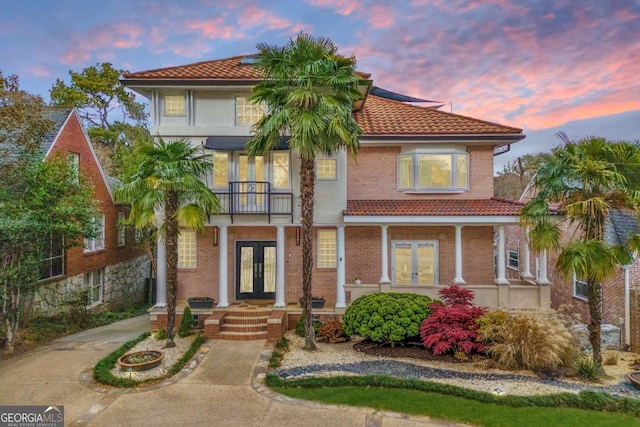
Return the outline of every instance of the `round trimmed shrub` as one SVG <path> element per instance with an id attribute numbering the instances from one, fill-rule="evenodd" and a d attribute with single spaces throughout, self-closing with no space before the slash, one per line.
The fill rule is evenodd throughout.
<path id="1" fill-rule="evenodd" d="M 343 318 L 343 327 L 346 335 L 359 335 L 372 341 L 387 344 L 392 346 L 409 338 L 418 337 L 420 323 L 430 314 L 431 310 L 429 306 L 433 300 L 426 296 L 409 293 L 377 293 L 358 297 L 347 309 Z"/>

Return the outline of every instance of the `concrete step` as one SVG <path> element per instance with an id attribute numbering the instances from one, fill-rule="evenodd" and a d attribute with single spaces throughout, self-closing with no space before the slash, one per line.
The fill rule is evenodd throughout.
<path id="1" fill-rule="evenodd" d="M 238 333 L 242 333 L 267 332 L 267 324 L 266 322 L 262 324 L 247 325 L 239 324 L 230 324 L 224 323 L 221 328 L 221 332 Z"/>
<path id="2" fill-rule="evenodd" d="M 224 324 L 245 325 L 254 324 L 265 324 L 266 326 L 269 316 L 249 317 L 239 317 L 232 315 L 226 315 L 224 318 Z"/>
<path id="3" fill-rule="evenodd" d="M 267 339 L 267 331 L 263 332 L 220 332 L 219 339 L 223 340 L 240 341 L 246 341 Z"/>

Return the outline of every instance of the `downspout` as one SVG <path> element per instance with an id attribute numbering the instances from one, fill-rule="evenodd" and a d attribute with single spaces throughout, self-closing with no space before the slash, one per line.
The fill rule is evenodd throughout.
<path id="1" fill-rule="evenodd" d="M 630 265 L 623 266 L 624 272 L 624 345 L 625 348 L 629 348 L 630 344 L 631 329 L 630 320 L 631 313 L 630 304 L 630 275 L 629 273 Z"/>

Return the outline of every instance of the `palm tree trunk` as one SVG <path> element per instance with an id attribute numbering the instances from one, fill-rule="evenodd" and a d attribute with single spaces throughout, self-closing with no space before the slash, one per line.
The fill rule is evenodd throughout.
<path id="1" fill-rule="evenodd" d="M 312 280 L 313 258 L 313 222 L 314 188 L 315 181 L 314 170 L 314 160 L 301 159 L 300 174 L 301 210 L 302 244 L 302 261 L 303 283 L 303 312 L 305 316 L 305 350 L 315 350 L 316 346 L 312 315 Z"/>
<path id="2" fill-rule="evenodd" d="M 601 339 L 601 306 L 602 302 L 601 293 L 601 285 L 591 280 L 588 280 L 587 285 L 587 292 L 590 317 L 590 322 L 588 327 L 589 333 L 589 338 L 593 352 L 593 360 L 598 366 L 602 366 Z"/>
<path id="3" fill-rule="evenodd" d="M 175 327 L 176 307 L 178 286 L 177 281 L 178 250 L 177 245 L 179 229 L 177 219 L 175 215 L 178 208 L 178 195 L 174 192 L 169 192 L 166 197 L 165 210 L 165 228 L 166 262 L 167 266 L 166 271 L 167 277 L 166 281 L 167 301 L 167 339 L 166 348 L 175 347 L 174 337 L 175 333 Z"/>

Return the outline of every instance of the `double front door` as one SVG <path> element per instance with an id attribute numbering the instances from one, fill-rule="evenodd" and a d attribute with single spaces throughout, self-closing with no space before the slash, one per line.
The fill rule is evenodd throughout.
<path id="1" fill-rule="evenodd" d="M 249 242 L 237 242 L 236 247 L 236 296 L 238 300 L 249 299 L 275 299 L 276 272 L 276 242 L 268 241 L 251 241 Z"/>
<path id="2" fill-rule="evenodd" d="M 437 267 L 438 241 L 392 241 L 392 271 L 393 283 L 397 285 L 433 285 L 438 283 L 438 269 Z"/>

